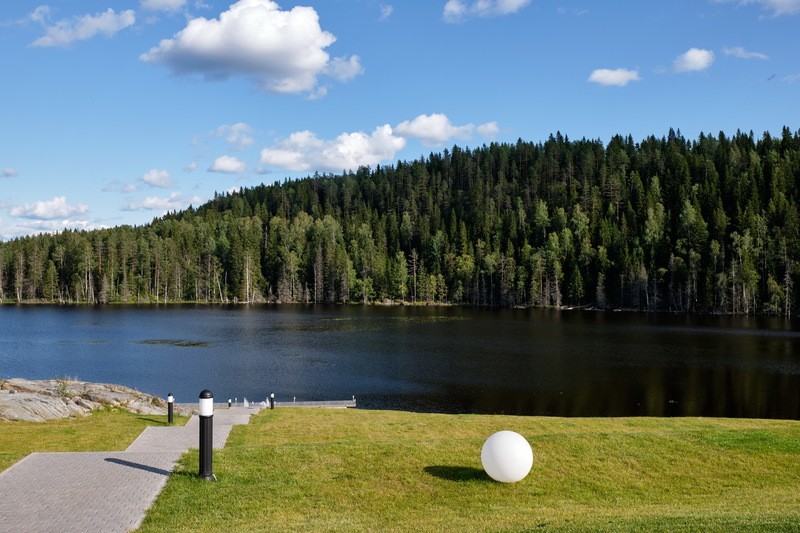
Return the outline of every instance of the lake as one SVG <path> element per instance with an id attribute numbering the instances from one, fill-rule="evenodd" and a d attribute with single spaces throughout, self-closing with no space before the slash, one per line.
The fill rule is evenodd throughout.
<path id="1" fill-rule="evenodd" d="M 0 378 L 19 377 L 41 380 L 70 375 L 81 380 L 122 384 L 163 397 L 172 391 L 178 402 L 195 402 L 201 389 L 210 388 L 219 402 L 235 397 L 261 401 L 272 391 L 279 401 L 345 399 L 355 396 L 360 407 L 456 413 L 465 412 L 568 416 L 714 416 L 800 419 L 800 331 L 798 324 L 767 318 L 574 311 L 487 309 L 445 307 L 305 306 L 140 306 L 77 307 L 0 305 Z"/>

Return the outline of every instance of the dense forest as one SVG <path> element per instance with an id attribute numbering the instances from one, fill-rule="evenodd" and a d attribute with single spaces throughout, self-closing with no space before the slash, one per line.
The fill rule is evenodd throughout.
<path id="1" fill-rule="evenodd" d="M 800 252 L 800 133 L 784 128 L 780 137 L 741 133 L 685 139 L 679 131 L 635 143 L 631 136 L 614 136 L 606 146 L 599 140 L 572 141 L 558 133 L 542 143 L 493 144 L 470 150 L 457 147 L 413 161 L 334 175 L 320 175 L 218 195 L 203 206 L 169 214 L 141 227 L 124 226 L 96 231 L 69 231 L 0 242 L 0 301 L 80 303 L 257 302 L 263 301 L 333 303 L 391 301 L 451 303 L 484 306 L 528 306 L 616 308 L 792 316 Z"/>

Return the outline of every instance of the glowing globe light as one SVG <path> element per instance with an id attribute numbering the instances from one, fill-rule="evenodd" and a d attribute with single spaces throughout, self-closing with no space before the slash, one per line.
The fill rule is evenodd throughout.
<path id="1" fill-rule="evenodd" d="M 481 457 L 483 468 L 490 477 L 498 482 L 509 483 L 518 482 L 527 476 L 533 466 L 533 453 L 530 445 L 522 435 L 512 431 L 504 430 L 493 434 L 485 442 L 482 448 Z"/>

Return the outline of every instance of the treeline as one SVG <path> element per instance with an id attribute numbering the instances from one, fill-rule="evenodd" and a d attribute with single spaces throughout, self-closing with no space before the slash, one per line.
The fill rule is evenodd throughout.
<path id="1" fill-rule="evenodd" d="M 227 302 L 369 302 L 387 300 L 497 306 L 577 306 L 792 316 L 800 252 L 798 207 L 800 183 L 800 133 L 784 128 L 780 138 L 741 133 L 685 139 L 679 132 L 635 143 L 631 137 L 615 136 L 606 146 L 598 140 L 571 141 L 559 133 L 542 143 L 493 144 L 472 150 L 457 147 L 414 161 L 335 175 L 321 175 L 219 195 L 203 206 L 165 216 L 145 226 L 24 237 L 0 244 L 0 300 L 78 303 Z"/>

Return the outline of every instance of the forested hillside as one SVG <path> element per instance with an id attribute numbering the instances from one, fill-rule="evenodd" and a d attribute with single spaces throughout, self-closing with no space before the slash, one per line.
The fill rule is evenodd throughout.
<path id="1" fill-rule="evenodd" d="M 494 144 L 471 150 L 457 147 L 410 162 L 245 189 L 239 193 L 219 195 L 202 207 L 170 214 L 143 226 L 27 237 L 0 244 L 0 298 L 4 302 L 249 302 L 271 300 L 282 302 L 370 302 L 384 299 L 496 306 L 586 306 L 698 312 L 793 314 L 800 253 L 798 207 L 800 183 L 800 133 L 785 128 L 779 138 L 740 133 L 686 139 L 671 130 L 666 138 L 650 137 L 636 144 L 631 137 L 614 136 L 606 146 L 599 140 L 572 141 L 558 134 L 541 143 Z"/>

